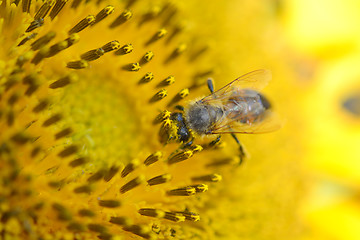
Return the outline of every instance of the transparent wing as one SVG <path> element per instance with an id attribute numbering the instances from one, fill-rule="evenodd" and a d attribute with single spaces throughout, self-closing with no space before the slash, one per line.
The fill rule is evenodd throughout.
<path id="1" fill-rule="evenodd" d="M 244 89 L 248 88 L 261 91 L 268 83 L 271 79 L 271 72 L 268 70 L 263 69 L 259 69 L 248 73 L 234 80 L 220 89 L 209 95 L 200 100 L 203 102 L 208 102 L 214 100 L 220 100 L 228 97 L 231 93 L 240 89 Z"/>
<path id="2" fill-rule="evenodd" d="M 250 134 L 266 133 L 275 131 L 279 129 L 283 126 L 283 121 L 281 121 L 278 115 L 268 109 L 261 118 L 253 122 L 244 123 L 239 120 L 245 119 L 246 116 L 242 116 L 241 119 L 233 119 L 229 120 L 228 118 L 223 119 L 223 121 L 217 123 L 212 129 L 211 134 L 235 133 Z"/>

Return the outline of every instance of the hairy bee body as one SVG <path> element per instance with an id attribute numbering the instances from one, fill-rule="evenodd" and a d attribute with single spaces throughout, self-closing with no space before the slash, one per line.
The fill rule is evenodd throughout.
<path id="1" fill-rule="evenodd" d="M 183 112 L 175 112 L 170 115 L 170 119 L 175 123 L 177 131 L 175 136 L 168 132 L 168 140 L 175 139 L 181 142 L 187 142 L 195 136 L 201 136 L 213 134 L 234 133 L 261 133 L 273 131 L 280 127 L 279 123 L 274 116 L 275 116 L 271 110 L 271 104 L 263 94 L 258 91 L 271 78 L 270 72 L 266 70 L 257 70 L 242 76 L 226 85 L 222 88 L 214 92 L 210 86 L 211 94 L 197 101 L 190 102 Z M 260 88 L 256 87 L 257 83 L 262 86 Z"/>

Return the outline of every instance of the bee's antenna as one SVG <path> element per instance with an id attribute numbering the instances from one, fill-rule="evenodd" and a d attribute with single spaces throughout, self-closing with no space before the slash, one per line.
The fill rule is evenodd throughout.
<path id="1" fill-rule="evenodd" d="M 214 79 L 210 78 L 207 80 L 207 84 L 210 91 L 212 94 L 214 91 L 214 87 L 213 80 Z"/>

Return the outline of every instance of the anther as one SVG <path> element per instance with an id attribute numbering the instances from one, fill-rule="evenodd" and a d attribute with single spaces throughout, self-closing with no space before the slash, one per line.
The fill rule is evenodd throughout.
<path id="1" fill-rule="evenodd" d="M 106 170 L 105 169 L 101 169 L 87 179 L 88 182 L 90 183 L 98 181 L 102 179 L 106 173 Z"/>
<path id="2" fill-rule="evenodd" d="M 214 182 L 218 182 L 222 180 L 222 176 L 218 174 L 208 174 L 210 175 L 206 175 L 194 177 L 191 178 L 193 182 L 194 181 L 199 181 Z"/>
<path id="3" fill-rule="evenodd" d="M 15 134 L 15 135 L 11 137 L 11 140 L 17 144 L 21 145 L 25 144 L 31 140 L 31 138 L 23 133 L 19 133 Z"/>
<path id="4" fill-rule="evenodd" d="M 73 83 L 77 81 L 78 79 L 78 75 L 71 73 L 70 74 L 54 82 L 49 85 L 49 88 L 54 89 L 64 87 L 71 83 Z"/>
<path id="5" fill-rule="evenodd" d="M 134 63 L 127 65 L 123 68 L 127 70 L 136 72 L 140 70 L 141 68 L 140 64 L 138 63 Z"/>
<path id="6" fill-rule="evenodd" d="M 29 13 L 30 10 L 31 0 L 23 0 L 22 3 L 22 8 L 23 12 L 25 12 Z"/>
<path id="7" fill-rule="evenodd" d="M 200 220 L 200 218 L 199 214 L 198 214 L 191 212 L 183 211 L 185 212 L 178 212 L 176 213 L 182 214 L 185 218 L 186 220 L 195 222 Z"/>
<path id="8" fill-rule="evenodd" d="M 28 51 L 22 55 L 19 56 L 16 62 L 16 65 L 21 68 L 21 67 L 33 57 L 33 53 L 32 51 Z"/>
<path id="9" fill-rule="evenodd" d="M 74 154 L 78 151 L 78 146 L 76 145 L 71 145 L 67 147 L 58 154 L 59 157 L 64 158 Z"/>
<path id="10" fill-rule="evenodd" d="M 180 188 L 167 191 L 167 195 L 172 196 L 190 196 L 195 194 L 196 193 L 196 189 L 194 187 L 188 186 L 186 187 L 184 187 Z"/>
<path id="11" fill-rule="evenodd" d="M 151 72 L 147 72 L 149 73 L 146 73 L 142 79 L 141 79 L 139 83 L 147 83 L 153 80 L 154 78 L 154 74 Z"/>
<path id="12" fill-rule="evenodd" d="M 56 123 L 62 119 L 62 115 L 60 114 L 56 114 L 52 116 L 46 120 L 44 122 L 42 126 L 45 127 L 47 127 L 51 125 Z"/>
<path id="13" fill-rule="evenodd" d="M 69 166 L 73 167 L 77 167 L 85 164 L 89 162 L 89 159 L 88 159 L 84 157 L 80 157 L 82 158 L 78 158 L 74 160 L 69 163 Z"/>
<path id="14" fill-rule="evenodd" d="M 108 170 L 104 176 L 104 181 L 109 182 L 115 175 L 119 170 L 121 168 L 115 165 L 113 166 Z"/>
<path id="15" fill-rule="evenodd" d="M 153 124 L 157 124 L 160 123 L 166 119 L 169 119 L 171 114 L 171 112 L 167 110 L 165 110 L 163 111 L 157 115 L 153 122 Z"/>
<path id="16" fill-rule="evenodd" d="M 138 210 L 138 213 L 144 216 L 153 217 L 161 218 L 165 216 L 165 212 L 161 210 L 157 209 L 149 208 L 142 208 Z"/>
<path id="17" fill-rule="evenodd" d="M 122 55 L 131 53 L 133 50 L 134 49 L 132 44 L 126 44 L 123 46 L 114 53 L 117 55 Z"/>
<path id="18" fill-rule="evenodd" d="M 154 239 L 154 237 L 151 232 L 151 229 L 146 225 L 128 225 L 130 226 L 125 226 L 124 225 L 123 230 L 130 232 L 139 236 L 146 239 Z"/>
<path id="19" fill-rule="evenodd" d="M 88 224 L 87 226 L 89 230 L 95 232 L 99 233 L 103 233 L 107 232 L 107 228 L 105 226 L 98 224 Z"/>
<path id="20" fill-rule="evenodd" d="M 61 138 L 65 137 L 71 134 L 73 131 L 70 127 L 67 128 L 55 134 L 55 139 L 57 140 Z"/>
<path id="21" fill-rule="evenodd" d="M 44 19 L 42 18 L 35 20 L 31 22 L 29 27 L 27 28 L 25 32 L 30 32 L 36 29 L 37 28 L 41 27 L 44 23 Z"/>
<path id="22" fill-rule="evenodd" d="M 142 58 L 141 63 L 144 64 L 152 60 L 154 56 L 154 53 L 151 51 L 147 51 L 149 52 L 146 52 L 144 56 Z"/>
<path id="23" fill-rule="evenodd" d="M 78 212 L 78 214 L 82 217 L 92 217 L 96 216 L 95 212 L 92 211 L 88 209 L 80 209 Z"/>
<path id="24" fill-rule="evenodd" d="M 130 190 L 138 186 L 144 182 L 145 181 L 145 177 L 142 175 L 141 175 L 137 177 L 125 184 L 120 188 L 120 193 L 124 194 L 125 193 Z"/>
<path id="25" fill-rule="evenodd" d="M 58 214 L 58 218 L 59 220 L 68 221 L 72 219 L 72 215 L 71 215 L 70 211 L 67 210 L 63 205 L 56 203 L 55 202 L 52 206 L 54 210 L 56 210 Z"/>
<path id="26" fill-rule="evenodd" d="M 150 102 L 155 102 L 160 100 L 164 98 L 168 95 L 168 93 L 166 89 L 162 89 L 156 93 L 150 100 Z"/>
<path id="27" fill-rule="evenodd" d="M 113 40 L 115 41 L 112 41 L 108 43 L 101 47 L 104 51 L 106 53 L 111 51 L 116 50 L 120 48 L 120 44 L 117 40 Z"/>
<path id="28" fill-rule="evenodd" d="M 111 24 L 109 27 L 112 28 L 116 27 L 126 22 L 127 21 L 132 17 L 133 13 L 129 10 L 126 10 L 120 14 Z"/>
<path id="29" fill-rule="evenodd" d="M 9 97 L 8 102 L 9 105 L 12 106 L 18 101 L 20 97 L 20 93 L 16 92 L 14 93 Z"/>
<path id="30" fill-rule="evenodd" d="M 49 32 L 45 35 L 41 37 L 35 41 L 31 44 L 31 49 L 33 50 L 37 50 L 49 43 L 56 35 L 56 33 L 52 31 Z"/>
<path id="31" fill-rule="evenodd" d="M 114 7 L 110 5 L 109 5 L 103 9 L 97 14 L 95 18 L 95 22 L 94 24 L 99 22 L 105 18 L 109 15 L 114 12 Z"/>
<path id="32" fill-rule="evenodd" d="M 30 40 L 34 38 L 39 34 L 37 33 L 33 33 L 28 36 L 22 39 L 18 45 L 16 46 L 20 46 L 24 44 Z"/>
<path id="33" fill-rule="evenodd" d="M 167 30 L 163 28 L 161 29 L 154 34 L 146 43 L 145 45 L 148 45 L 162 38 L 167 34 Z"/>
<path id="34" fill-rule="evenodd" d="M 174 104 L 183 99 L 189 95 L 189 89 L 187 88 L 183 89 L 182 89 L 179 93 L 175 95 L 173 99 L 171 100 L 167 106 L 169 107 L 170 106 Z"/>
<path id="35" fill-rule="evenodd" d="M 38 113 L 44 110 L 48 107 L 50 103 L 48 99 L 44 99 L 42 100 L 34 107 L 32 111 L 35 113 Z"/>
<path id="36" fill-rule="evenodd" d="M 186 218 L 182 214 L 174 212 L 166 212 L 164 218 L 171 221 L 176 222 L 181 222 L 185 221 Z"/>
<path id="37" fill-rule="evenodd" d="M 111 217 L 109 222 L 117 225 L 128 226 L 130 226 L 132 223 L 130 218 L 126 217 Z"/>
<path id="38" fill-rule="evenodd" d="M 36 65 L 41 62 L 44 58 L 48 56 L 50 52 L 50 48 L 47 46 L 44 47 L 37 52 L 37 53 L 31 61 L 31 63 L 34 63 Z"/>
<path id="39" fill-rule="evenodd" d="M 145 165 L 148 166 L 158 161 L 160 160 L 158 159 L 161 159 L 163 155 L 163 153 L 159 151 L 156 151 L 156 152 L 148 156 L 144 162 Z"/>
<path id="40" fill-rule="evenodd" d="M 85 68 L 89 66 L 88 62 L 84 60 L 78 60 L 80 61 L 76 61 L 68 62 L 67 65 L 68 68 L 77 69 L 81 69 Z"/>
<path id="41" fill-rule="evenodd" d="M 172 178 L 171 174 L 162 174 L 164 175 L 160 175 L 152 178 L 147 181 L 149 186 L 151 186 L 165 183 L 170 181 Z"/>
<path id="42" fill-rule="evenodd" d="M 232 158 L 227 158 L 216 160 L 208 164 L 206 164 L 206 167 L 215 167 L 223 165 L 237 165 L 241 163 L 241 159 L 239 157 L 236 157 Z"/>
<path id="43" fill-rule="evenodd" d="M 67 227 L 68 230 L 76 233 L 83 232 L 86 230 L 86 227 L 82 224 L 78 222 L 72 222 L 68 224 Z"/>
<path id="44" fill-rule="evenodd" d="M 183 43 L 184 44 L 180 44 L 170 55 L 165 61 L 165 63 L 168 63 L 176 58 L 181 54 L 187 49 L 187 45 Z"/>
<path id="45" fill-rule="evenodd" d="M 121 205 L 120 201 L 116 200 L 99 200 L 99 203 L 98 201 L 99 206 L 105 207 L 108 208 L 116 208 L 120 206 L 121 206 Z"/>
<path id="46" fill-rule="evenodd" d="M 161 87 L 171 85 L 175 83 L 175 77 L 172 75 L 169 76 L 158 84 L 158 87 Z"/>
<path id="47" fill-rule="evenodd" d="M 197 194 L 198 193 L 202 193 L 208 191 L 208 185 L 204 184 L 199 184 L 195 185 L 190 186 L 194 188 L 195 188 Z"/>
<path id="48" fill-rule="evenodd" d="M 95 23 L 95 16 L 93 15 L 88 15 L 87 17 L 83 19 L 71 29 L 69 30 L 68 34 L 70 34 L 77 33 L 81 31 L 87 27 Z"/>
<path id="49" fill-rule="evenodd" d="M 48 13 L 52 6 L 55 4 L 55 0 L 47 0 L 40 8 L 37 12 L 34 17 L 34 21 L 35 20 L 46 18 L 45 17 Z"/>
<path id="50" fill-rule="evenodd" d="M 193 151 L 189 150 L 185 151 L 183 151 L 175 154 L 169 157 L 168 162 L 168 164 L 173 164 L 178 163 L 182 161 L 186 160 L 193 156 Z"/>
<path id="51" fill-rule="evenodd" d="M 130 163 L 126 165 L 124 169 L 123 169 L 121 173 L 121 177 L 123 178 L 125 177 L 133 171 L 140 165 L 140 161 L 137 159 L 133 159 Z"/>
<path id="52" fill-rule="evenodd" d="M 52 20 L 54 19 L 63 8 L 68 1 L 69 0 L 57 0 L 54 6 L 49 15 Z"/>
<path id="53" fill-rule="evenodd" d="M 96 49 L 92 50 L 91 50 L 85 53 L 80 56 L 81 58 L 82 59 L 87 61 L 91 61 L 95 60 L 99 58 L 103 55 L 104 55 L 105 51 L 101 48 Z"/>
<path id="54" fill-rule="evenodd" d="M 79 187 L 78 187 L 73 190 L 75 194 L 76 193 L 78 194 L 85 193 L 90 194 L 92 191 L 93 190 L 91 185 L 83 185 Z"/>

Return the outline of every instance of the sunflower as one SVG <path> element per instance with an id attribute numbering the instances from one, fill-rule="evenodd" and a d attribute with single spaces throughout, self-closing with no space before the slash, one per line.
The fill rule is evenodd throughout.
<path id="1" fill-rule="evenodd" d="M 186 104 L 186 100 L 207 94 L 205 84 L 209 76 L 232 78 L 234 66 L 226 65 L 225 43 L 217 42 L 218 35 L 207 46 L 204 42 L 209 31 L 202 28 L 206 23 L 187 25 L 181 18 L 184 6 L 169 2 L 103 1 L 58 0 L 40 1 L 23 0 L 14 2 L 2 1 L 0 8 L 1 23 L 0 72 L 0 160 L 0 198 L 1 234 L 6 239 L 236 239 L 273 239 L 296 238 L 302 230 L 297 211 L 304 188 L 300 180 L 304 179 L 298 159 L 302 157 L 303 151 L 292 154 L 301 146 L 294 144 L 298 139 L 287 140 L 295 131 L 296 122 L 291 123 L 281 131 L 261 138 L 245 137 L 241 139 L 251 156 L 243 162 L 237 145 L 230 136 L 223 136 L 220 142 L 214 141 L 216 137 L 196 140 L 192 146 L 185 148 L 178 142 L 164 144 L 161 128 L 175 128 L 167 119 L 178 104 Z M 268 16 L 258 19 L 248 13 L 243 22 L 243 34 L 238 35 L 242 44 L 233 46 L 248 61 L 241 66 L 243 71 L 256 67 L 274 67 L 279 83 L 265 91 L 270 95 L 285 88 L 291 93 L 292 85 L 282 81 L 291 74 L 261 45 L 270 41 L 245 26 L 249 19 L 263 30 Z M 243 11 L 264 11 L 259 5 L 244 0 Z M 277 109 L 281 115 L 290 106 L 297 105 L 296 101 L 290 101 Z M 225 22 L 221 15 L 216 17 L 208 15 L 205 19 L 215 19 L 218 27 Z M 288 95 L 278 94 L 272 98 L 275 102 L 284 100 Z M 210 9 L 226 9 L 227 5 L 209 5 Z M 295 110 L 290 117 L 296 119 Z M 198 29 L 197 35 L 190 31 Z M 194 9 L 190 2 L 188 9 Z"/>

